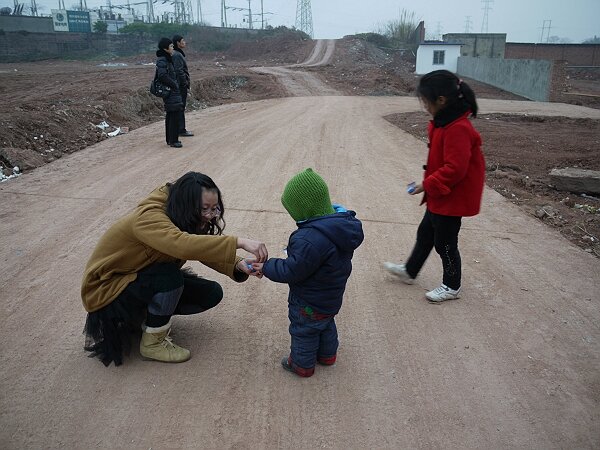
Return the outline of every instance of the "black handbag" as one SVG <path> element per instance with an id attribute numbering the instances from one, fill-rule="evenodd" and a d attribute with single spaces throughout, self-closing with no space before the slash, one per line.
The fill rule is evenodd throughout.
<path id="1" fill-rule="evenodd" d="M 155 77 L 151 83 L 150 88 L 150 93 L 155 96 L 165 99 L 166 98 L 170 95 L 171 91 L 170 87 L 163 84 Z"/>

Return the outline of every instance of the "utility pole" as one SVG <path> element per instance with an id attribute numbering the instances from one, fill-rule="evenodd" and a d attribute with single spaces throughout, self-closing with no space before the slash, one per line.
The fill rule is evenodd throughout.
<path id="1" fill-rule="evenodd" d="M 297 0 L 296 23 L 296 28 L 302 31 L 308 35 L 312 38 L 313 36 L 313 25 L 311 5 L 311 0 Z"/>
<path id="2" fill-rule="evenodd" d="M 198 23 L 201 24 L 203 23 L 203 18 L 202 9 L 201 0 L 197 0 L 197 13 Z"/>
<path id="3" fill-rule="evenodd" d="M 227 7 L 225 1 L 226 0 L 221 0 L 221 27 L 227 27 Z"/>
<path id="4" fill-rule="evenodd" d="M 492 9 L 490 5 L 495 1 L 493 0 L 481 0 L 483 5 L 484 14 L 482 23 L 481 32 L 484 33 L 488 33 L 488 21 L 489 11 Z"/>
<path id="5" fill-rule="evenodd" d="M 465 33 L 470 33 L 472 25 L 471 16 L 466 16 L 465 27 Z"/>
<path id="6" fill-rule="evenodd" d="M 251 0 L 248 0 L 248 7 L 249 25 L 249 29 L 253 29 L 253 22 L 251 8 Z"/>
<path id="7" fill-rule="evenodd" d="M 261 29 L 265 30 L 264 29 L 264 7 L 263 0 L 261 0 Z"/>

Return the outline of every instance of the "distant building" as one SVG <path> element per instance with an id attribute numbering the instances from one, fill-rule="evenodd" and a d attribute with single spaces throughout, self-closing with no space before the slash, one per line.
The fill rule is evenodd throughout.
<path id="1" fill-rule="evenodd" d="M 456 74 L 457 68 L 458 57 L 460 56 L 461 44 L 457 43 L 449 43 L 437 41 L 425 41 L 420 44 L 417 50 L 416 63 L 416 74 L 425 74 L 435 70 L 446 69 Z"/>
<path id="2" fill-rule="evenodd" d="M 104 21 L 107 25 L 107 34 L 118 34 L 120 30 L 129 24 L 135 22 L 135 16 L 132 14 L 124 14 L 118 13 L 116 14 L 106 10 L 100 9 L 94 9 L 90 11 L 90 15 L 92 20 L 92 24 L 98 21 Z"/>

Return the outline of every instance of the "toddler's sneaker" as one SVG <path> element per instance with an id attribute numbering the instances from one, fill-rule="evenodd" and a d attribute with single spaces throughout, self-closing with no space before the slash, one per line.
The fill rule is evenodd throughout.
<path id="1" fill-rule="evenodd" d="M 317 361 L 320 364 L 326 366 L 330 366 L 335 364 L 337 355 L 332 355 L 334 356 L 326 357 L 322 356 L 318 356 Z"/>
<path id="2" fill-rule="evenodd" d="M 426 293 L 425 295 L 427 299 L 431 302 L 436 303 L 440 303 L 447 300 L 451 300 L 458 299 L 459 297 L 460 288 L 456 290 L 450 288 L 443 284 L 441 286 L 433 290 Z"/>
<path id="3" fill-rule="evenodd" d="M 412 285 L 414 282 L 414 278 L 410 277 L 406 270 L 405 264 L 397 264 L 390 262 L 385 262 L 384 267 L 388 272 L 396 276 L 403 282 L 406 284 Z"/>
<path id="4" fill-rule="evenodd" d="M 313 367 L 308 369 L 302 368 L 293 363 L 290 357 L 285 357 L 281 360 L 281 364 L 284 369 L 301 377 L 311 377 L 314 373 L 315 368 Z"/>

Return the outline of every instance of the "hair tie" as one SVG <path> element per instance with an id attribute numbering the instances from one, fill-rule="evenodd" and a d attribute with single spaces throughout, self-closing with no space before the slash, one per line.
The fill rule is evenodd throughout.
<path id="1" fill-rule="evenodd" d="M 463 82 L 463 80 L 462 79 L 458 79 L 457 90 L 460 91 L 458 97 L 459 98 L 463 98 L 463 95 L 461 90 L 461 86 Z"/>

